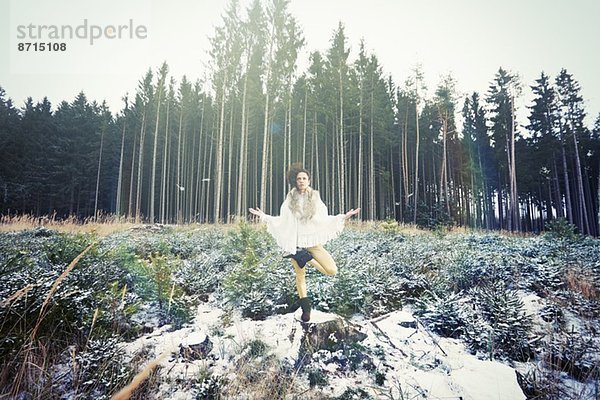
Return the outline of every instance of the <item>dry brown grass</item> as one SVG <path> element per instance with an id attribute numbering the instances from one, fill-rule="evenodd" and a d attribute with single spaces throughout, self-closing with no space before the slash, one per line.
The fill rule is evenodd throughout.
<path id="1" fill-rule="evenodd" d="M 315 400 L 325 398 L 318 389 L 313 389 L 305 387 L 305 385 L 299 383 L 296 372 L 290 375 L 282 372 L 279 360 L 268 356 L 264 359 L 260 360 L 246 360 L 246 362 L 238 362 L 237 369 L 234 377 L 223 387 L 219 398 L 228 399 L 246 398 L 255 399 L 271 399 L 300 398 L 308 400 Z"/>
<path id="2" fill-rule="evenodd" d="M 134 377 L 130 383 L 114 395 L 112 396 L 111 400 L 126 400 L 130 398 L 134 392 L 150 375 L 150 374 L 160 363 L 169 353 L 163 353 L 162 355 L 152 361 L 141 371 Z"/>
<path id="3" fill-rule="evenodd" d="M 15 216 L 0 216 L 0 232 L 13 232 L 33 229 L 41 226 L 64 233 L 94 233 L 102 237 L 118 232 L 125 231 L 138 226 L 144 226 L 124 217 L 119 217 L 112 215 L 102 215 L 97 218 L 89 217 L 82 221 L 74 217 L 59 219 L 54 215 L 39 217 L 26 214 Z M 414 224 L 398 223 L 391 221 L 361 221 L 357 219 L 346 220 L 346 226 L 351 229 L 360 231 L 373 230 L 382 230 L 410 236 L 432 235 L 433 231 L 419 227 Z M 252 226 L 261 227 L 260 223 L 255 220 L 248 221 L 244 218 L 232 217 L 229 223 L 206 224 L 190 223 L 166 226 L 174 227 L 179 231 L 192 231 L 202 229 L 221 229 L 226 233 L 238 226 L 241 221 L 247 222 Z M 535 236 L 535 233 L 527 232 L 514 232 L 503 230 L 484 230 L 461 226 L 455 226 L 446 230 L 445 233 L 458 234 L 478 233 L 483 234 L 496 234 L 507 237 L 525 238 Z"/>
<path id="4" fill-rule="evenodd" d="M 58 287 L 61 283 L 69 274 L 79 261 L 96 243 L 94 242 L 87 247 L 74 259 L 54 282 L 47 294 L 45 299 L 40 309 L 39 316 L 28 340 L 23 347 L 23 361 L 15 379 L 15 383 L 12 395 L 16 396 L 19 392 L 21 385 L 41 381 L 47 374 L 46 368 L 48 357 L 48 350 L 43 342 L 36 339 L 37 332 L 42 322 L 47 314 L 47 307 Z M 30 289 L 28 285 L 15 293 L 7 300 L 20 297 Z"/>
<path id="5" fill-rule="evenodd" d="M 600 299 L 600 291 L 598 287 L 594 284 L 592 277 L 586 274 L 582 271 L 575 269 L 568 269 L 565 275 L 565 280 L 568 287 L 572 291 L 581 293 L 582 296 L 590 300 L 596 300 Z"/>
<path id="6" fill-rule="evenodd" d="M 0 302 L 0 307 L 6 307 L 10 305 L 10 304 L 26 294 L 36 285 L 30 284 L 28 284 L 28 285 L 18 290 L 12 295 L 5 299 Z"/>
<path id="7" fill-rule="evenodd" d="M 25 214 L 14 216 L 4 216 L 0 217 L 0 232 L 14 232 L 28 230 L 43 226 L 50 229 L 66 233 L 94 233 L 100 236 L 106 236 L 113 233 L 127 230 L 134 226 L 134 223 L 125 219 L 114 216 L 100 216 L 98 219 L 90 218 L 81 221 L 74 217 L 70 217 L 65 219 L 57 219 L 55 215 L 39 217 Z"/>
<path id="8" fill-rule="evenodd" d="M 420 228 L 414 224 L 397 223 L 393 221 L 362 221 L 354 219 L 346 221 L 346 226 L 351 229 L 360 231 L 379 230 L 385 230 L 392 231 L 399 234 L 412 235 L 420 235 L 431 234 L 431 231 Z"/>

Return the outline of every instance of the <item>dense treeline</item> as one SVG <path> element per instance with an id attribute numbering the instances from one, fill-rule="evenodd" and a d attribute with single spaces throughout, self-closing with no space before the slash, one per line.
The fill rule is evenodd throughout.
<path id="1" fill-rule="evenodd" d="M 591 129 L 583 124 L 586 116 L 579 83 L 565 68 L 554 78 L 543 73 L 527 88 L 515 73 L 500 68 L 491 78 L 489 90 L 459 99 L 451 75 L 442 79 L 436 88 L 425 88 L 419 67 L 400 84 L 384 73 L 376 55 L 368 53 L 360 42 L 356 59 L 349 59 L 350 47 L 340 22 L 325 52 L 312 51 L 306 71 L 297 71 L 297 58 L 304 45 L 301 29 L 289 13 L 286 0 L 254 1 L 247 10 L 240 10 L 237 1 L 232 1 L 212 37 L 206 81 L 190 82 L 185 76 L 178 81 L 169 75 L 167 63 L 144 75 L 133 98 L 124 97 L 124 107 L 114 116 L 104 104 L 90 103 L 83 92 L 70 103 L 62 101 L 54 112 L 47 98 L 36 104 L 31 99 L 19 110 L 0 88 L 0 212 L 85 217 L 102 213 L 117 214 L 131 219 L 169 223 L 229 221 L 234 216 L 246 216 L 249 205 L 275 213 L 286 192 L 285 169 L 293 162 L 301 162 L 314 173 L 312 180 L 333 213 L 360 206 L 365 220 L 393 218 L 426 226 L 449 223 L 489 229 L 540 231 L 548 221 L 561 217 L 577 226 L 581 233 L 599 235 L 600 115 Z M 516 120 L 515 100 L 526 90 L 534 91 L 527 122 Z"/>

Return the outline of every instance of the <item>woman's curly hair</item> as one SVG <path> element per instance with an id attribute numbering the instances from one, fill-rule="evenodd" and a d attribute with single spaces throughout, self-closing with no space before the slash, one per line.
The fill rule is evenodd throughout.
<path id="1" fill-rule="evenodd" d="M 299 173 L 303 172 L 307 174 L 309 179 L 311 178 L 310 172 L 306 169 L 303 167 L 301 163 L 293 163 L 289 168 L 287 172 L 287 176 L 288 182 L 291 186 L 295 187 L 296 185 L 296 178 Z"/>

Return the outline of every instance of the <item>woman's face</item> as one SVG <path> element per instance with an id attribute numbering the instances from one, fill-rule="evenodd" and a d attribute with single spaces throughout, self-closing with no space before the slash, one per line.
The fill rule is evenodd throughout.
<path id="1" fill-rule="evenodd" d="M 299 172 L 296 177 L 296 187 L 298 191 L 302 193 L 308 188 L 310 184 L 310 180 L 307 173 L 303 172 Z"/>

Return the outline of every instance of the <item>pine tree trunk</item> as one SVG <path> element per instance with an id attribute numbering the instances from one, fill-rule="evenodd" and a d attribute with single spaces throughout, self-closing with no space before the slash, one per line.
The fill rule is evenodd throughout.
<path id="1" fill-rule="evenodd" d="M 146 110 L 144 109 L 142 120 L 140 136 L 140 141 L 138 161 L 138 174 L 137 178 L 136 199 L 135 224 L 139 224 L 141 220 L 141 206 L 142 188 L 143 166 L 143 160 L 145 129 L 145 124 Z"/>
<path id="2" fill-rule="evenodd" d="M 577 135 L 575 131 L 573 131 L 573 135 L 575 155 L 576 166 L 578 187 L 578 192 L 580 203 L 579 211 L 580 215 L 581 231 L 585 234 L 590 234 L 590 228 L 587 211 L 586 203 L 584 193 L 584 189 L 581 168 L 578 146 Z"/>
<path id="3" fill-rule="evenodd" d="M 234 130 L 233 125 L 235 107 L 232 104 L 230 114 L 229 139 L 227 161 L 228 159 L 227 180 L 227 191 L 225 192 L 227 195 L 227 202 L 226 200 L 227 207 L 224 221 L 227 223 L 230 222 L 230 218 L 232 214 L 232 207 L 233 193 L 231 184 L 233 171 L 232 170 L 232 162 L 234 157 L 233 144 L 233 132 Z"/>
<path id="4" fill-rule="evenodd" d="M 260 208 L 269 214 L 273 211 L 266 209 L 267 201 L 267 185 L 268 173 L 267 168 L 269 164 L 269 133 L 270 129 L 269 124 L 270 101 L 271 101 L 270 85 L 273 59 L 274 31 L 273 25 L 271 25 L 269 44 L 269 49 L 267 53 L 265 81 L 265 92 L 264 117 L 262 155 L 261 174 L 260 199 Z"/>
<path id="5" fill-rule="evenodd" d="M 168 135 L 169 127 L 170 107 L 170 103 L 168 100 L 167 105 L 166 116 L 165 131 L 164 140 L 163 157 L 162 170 L 161 183 L 160 206 L 160 220 L 162 224 L 166 224 L 167 196 L 168 196 L 167 191 L 167 174 L 168 172 L 167 167 L 168 163 L 169 143 L 169 139 Z"/>
<path id="6" fill-rule="evenodd" d="M 500 230 L 507 230 L 506 211 L 507 207 L 505 198 L 507 197 L 505 192 L 502 188 L 498 193 L 498 209 L 497 211 L 499 216 L 498 219 L 498 226 Z"/>
<path id="7" fill-rule="evenodd" d="M 269 161 L 268 170 L 267 169 L 268 175 L 272 179 L 269 179 L 268 192 L 268 201 L 267 205 L 269 210 L 274 210 L 273 205 L 274 178 L 273 169 L 273 142 L 269 140 L 268 147 L 268 151 L 269 155 L 268 157 Z"/>
<path id="8" fill-rule="evenodd" d="M 248 71 L 245 72 L 242 98 L 241 129 L 241 134 L 239 152 L 238 179 L 238 183 L 236 203 L 236 216 L 242 217 L 246 215 L 245 208 L 243 204 L 243 193 L 245 193 L 246 187 L 246 157 L 247 135 L 248 133 L 246 123 L 247 104 L 246 106 L 247 93 Z"/>
<path id="9" fill-rule="evenodd" d="M 183 145 L 182 141 L 183 121 L 183 116 L 184 108 L 182 103 L 182 106 L 180 112 L 179 124 L 178 129 L 178 144 L 177 159 L 176 182 L 176 199 L 175 203 L 176 223 L 181 225 L 182 221 L 181 206 L 182 202 L 181 199 L 182 177 L 182 173 L 181 173 Z"/>
<path id="10" fill-rule="evenodd" d="M 373 91 L 371 88 L 370 105 L 370 114 L 369 151 L 369 203 L 369 220 L 374 222 L 375 218 L 375 209 L 376 205 L 375 194 L 375 176 L 374 153 L 374 96 Z M 370 87 L 373 88 L 373 85 Z"/>
<path id="11" fill-rule="evenodd" d="M 200 141 L 201 137 L 197 132 L 196 126 L 192 125 L 190 129 L 192 136 L 192 143 L 190 144 L 185 165 L 187 165 L 187 174 L 184 187 L 186 188 L 185 192 L 185 222 L 188 223 L 192 221 L 194 213 L 194 189 L 198 182 L 198 176 L 196 176 L 195 159 L 196 161 L 196 149 L 200 147 L 196 145 L 196 140 Z"/>
<path id="12" fill-rule="evenodd" d="M 313 171 L 313 175 L 315 178 L 316 182 L 315 184 L 317 188 L 320 188 L 320 180 L 321 174 L 319 166 L 319 144 L 317 128 L 318 127 L 317 120 L 317 112 L 315 109 L 314 116 L 313 138 L 314 148 L 314 153 L 315 167 Z"/>
<path id="13" fill-rule="evenodd" d="M 329 173 L 330 169 L 330 161 L 329 163 L 330 158 L 328 157 L 329 147 L 327 131 L 328 123 L 328 119 L 325 115 L 325 126 L 326 128 L 323 134 L 324 139 L 323 152 L 323 158 L 322 163 L 324 171 L 323 178 L 323 183 L 326 189 L 326 197 L 330 202 L 332 198 L 332 186 L 330 183 L 330 177 Z"/>
<path id="14" fill-rule="evenodd" d="M 123 124 L 122 137 L 120 154 L 119 165 L 119 171 L 117 184 L 116 209 L 116 215 L 120 218 L 122 214 L 122 205 L 121 207 L 122 195 L 123 172 L 124 154 L 125 138 L 126 128 L 125 117 L 124 117 Z"/>
<path id="15" fill-rule="evenodd" d="M 244 159 L 243 168 L 241 172 L 242 178 L 242 185 L 240 189 L 242 193 L 241 204 L 242 205 L 241 214 L 242 216 L 246 216 L 249 203 L 248 202 L 248 189 L 250 186 L 248 181 L 249 173 L 249 163 L 247 154 L 244 154 Z M 245 134 L 245 142 L 244 146 L 245 148 L 244 152 L 246 153 L 249 146 L 249 139 L 250 119 L 246 118 L 244 130 Z M 256 196 L 256 184 L 254 183 L 251 187 L 253 188 L 252 193 Z M 251 175 L 256 178 L 257 174 L 256 171 Z M 253 199 L 252 205 L 257 204 Z M 257 158 L 255 156 L 255 161 Z"/>
<path id="16" fill-rule="evenodd" d="M 389 156 L 391 181 L 390 189 L 391 187 L 391 195 L 390 193 L 391 199 L 391 207 L 390 207 L 394 220 L 397 220 L 396 211 L 396 200 L 395 179 L 393 161 L 393 147 L 390 147 L 390 152 Z"/>
<path id="17" fill-rule="evenodd" d="M 402 133 L 402 168 L 404 191 L 404 202 L 402 205 L 402 213 L 404 214 L 404 209 L 408 206 L 410 199 L 410 176 L 409 172 L 408 149 L 408 132 L 409 104 L 406 100 L 406 108 L 404 125 Z M 405 222 L 403 215 L 402 221 Z"/>
<path id="18" fill-rule="evenodd" d="M 97 174 L 95 193 L 94 212 L 94 220 L 97 221 L 98 215 L 98 204 L 99 188 L 101 172 L 102 157 L 103 149 L 103 143 L 106 126 L 106 122 L 105 122 L 102 129 L 101 134 L 101 139 L 99 157 L 98 161 Z"/>
<path id="19" fill-rule="evenodd" d="M 547 205 L 546 207 L 548 211 L 547 212 L 547 216 L 548 220 L 553 220 L 555 217 L 552 208 L 552 182 L 549 178 L 547 181 L 548 190 L 546 203 Z M 543 218 L 542 220 L 542 225 L 543 223 Z M 540 203 L 541 205 L 541 200 Z"/>
<path id="20" fill-rule="evenodd" d="M 303 119 L 303 130 L 302 151 L 302 165 L 305 166 L 306 160 L 306 150 L 307 128 L 307 124 L 308 94 L 308 90 L 305 86 L 304 112 Z"/>
<path id="21" fill-rule="evenodd" d="M 150 223 L 155 223 L 155 197 L 156 175 L 156 162 L 158 142 L 158 132 L 160 117 L 160 112 L 162 89 L 160 81 L 159 84 L 157 100 L 156 117 L 154 135 L 153 149 L 152 166 L 151 182 L 150 191 L 150 206 L 149 219 Z"/>
<path id="22" fill-rule="evenodd" d="M 442 122 L 442 159 L 440 169 L 440 182 L 439 189 L 441 193 L 440 197 L 440 201 L 444 202 L 445 206 L 448 207 L 448 202 L 447 169 L 447 115 L 440 115 Z"/>
<path id="23" fill-rule="evenodd" d="M 561 139 L 561 149 L 562 155 L 563 171 L 565 184 L 566 206 L 568 219 L 571 224 L 573 224 L 572 204 L 571 200 L 570 187 L 570 182 L 568 174 L 566 155 L 565 149 L 564 136 Z"/>
<path id="24" fill-rule="evenodd" d="M 288 153 L 289 142 L 288 127 L 288 110 L 286 106 L 284 117 L 284 132 L 283 137 L 284 141 L 283 146 L 283 163 L 280 167 L 282 172 L 281 179 L 282 186 L 280 191 L 284 197 L 286 193 L 285 189 L 286 187 L 286 172 L 287 168 L 291 163 Z"/>
<path id="25" fill-rule="evenodd" d="M 359 129 L 358 138 L 359 142 L 358 147 L 358 164 L 357 168 L 358 172 L 357 177 L 358 180 L 357 185 L 357 194 L 358 198 L 357 207 L 363 209 L 363 175 L 364 171 L 363 164 L 363 80 L 362 76 L 360 81 L 359 96 Z"/>
<path id="26" fill-rule="evenodd" d="M 223 156 L 224 140 L 225 118 L 226 88 L 226 80 L 224 80 L 221 89 L 220 115 L 219 118 L 219 130 L 216 153 L 215 186 L 215 195 L 214 218 L 214 222 L 221 222 L 221 198 L 223 183 Z"/>
<path id="27" fill-rule="evenodd" d="M 508 178 L 508 194 L 511 198 L 507 201 L 506 205 L 508 212 L 506 213 L 507 231 L 513 231 L 513 222 L 512 203 L 513 205 L 512 178 L 511 145 L 511 141 L 509 136 L 507 133 L 506 138 L 506 154 L 507 158 Z"/>
<path id="28" fill-rule="evenodd" d="M 204 131 L 205 103 L 205 99 L 203 95 L 202 103 L 202 107 L 200 121 L 200 127 L 198 145 L 198 155 L 196 171 L 197 178 L 194 205 L 194 221 L 198 221 L 202 204 L 202 195 L 206 177 L 204 170 L 204 163 L 206 159 L 206 154 L 207 144 L 202 142 L 204 138 L 208 142 L 208 138 Z M 202 155 L 202 151 L 204 148 L 204 155 Z"/>
<path id="29" fill-rule="evenodd" d="M 298 158 L 293 158 L 292 153 L 292 93 L 292 89 L 291 74 L 288 81 L 288 102 L 286 110 L 286 116 L 287 138 L 287 149 L 286 147 L 288 162 L 290 164 L 298 160 Z M 283 176 L 283 188 L 282 193 L 284 199 L 287 192 L 286 174 L 287 165 L 284 165 Z"/>
<path id="30" fill-rule="evenodd" d="M 521 230 L 519 206 L 517 185 L 516 170 L 516 163 L 515 140 L 515 127 L 514 98 L 511 101 L 511 110 L 512 114 L 511 119 L 511 176 L 511 202 L 512 214 L 514 222 L 514 226 L 517 231 Z"/>
<path id="31" fill-rule="evenodd" d="M 554 193 L 557 212 L 557 218 L 564 218 L 564 210 L 558 174 L 558 169 L 556 161 L 556 157 L 553 152 L 554 177 L 553 182 L 554 180 L 555 188 Z"/>
<path id="32" fill-rule="evenodd" d="M 128 206 L 127 219 L 132 221 L 133 215 L 134 188 L 135 174 L 136 148 L 137 140 L 137 136 L 134 132 L 134 140 L 132 150 L 131 164 L 130 183 L 129 191 Z"/>
<path id="33" fill-rule="evenodd" d="M 337 173 L 340 164 L 340 160 L 339 156 L 340 152 L 338 151 L 339 147 L 337 144 L 339 138 L 337 122 L 337 118 L 332 121 L 332 125 L 331 132 L 332 132 L 330 145 L 329 149 L 331 156 L 330 172 L 329 177 L 331 183 L 330 190 L 330 194 L 327 198 L 331 200 L 333 212 L 335 212 L 335 207 L 339 205 L 339 201 L 336 201 L 336 195 L 340 196 L 339 195 L 339 173 Z"/>
<path id="34" fill-rule="evenodd" d="M 270 214 L 271 210 L 266 209 L 267 199 L 267 176 L 268 178 L 267 170 L 269 158 L 269 125 L 268 127 L 269 119 L 269 107 L 270 95 L 268 89 L 265 97 L 264 116 L 263 141 L 262 150 L 261 178 L 260 195 L 260 208 Z"/>
<path id="35" fill-rule="evenodd" d="M 345 203 L 345 181 L 346 177 L 345 156 L 344 129 L 344 101 L 343 78 L 343 72 L 342 65 L 340 65 L 339 70 L 339 82 L 340 104 L 339 134 L 339 144 L 340 170 L 338 171 L 339 175 L 340 193 L 339 209 L 341 213 L 346 208 Z"/>
<path id="36" fill-rule="evenodd" d="M 418 198 L 418 192 L 419 170 L 419 155 L 420 135 L 419 131 L 418 110 L 418 94 L 417 92 L 415 103 L 415 110 L 416 132 L 415 157 L 415 175 L 413 193 L 414 202 L 414 206 L 413 223 L 416 224 L 417 220 Z M 418 80 L 416 86 L 418 88 Z"/>
<path id="37" fill-rule="evenodd" d="M 211 194 L 210 186 L 211 182 L 214 182 L 214 179 L 209 179 L 206 184 L 204 209 L 205 215 L 205 222 L 210 223 L 211 221 L 209 211 L 210 201 L 210 192 Z M 213 172 L 213 163 L 214 145 L 214 141 L 210 140 L 209 159 L 208 165 L 205 171 L 205 175 L 207 171 Z M 213 218 L 212 222 L 217 222 Z M 214 125 L 213 127 L 213 133 L 214 131 Z M 215 186 L 213 183 L 213 189 Z M 214 216 L 216 217 L 216 213 Z M 215 175 L 210 175 L 213 176 Z"/>

